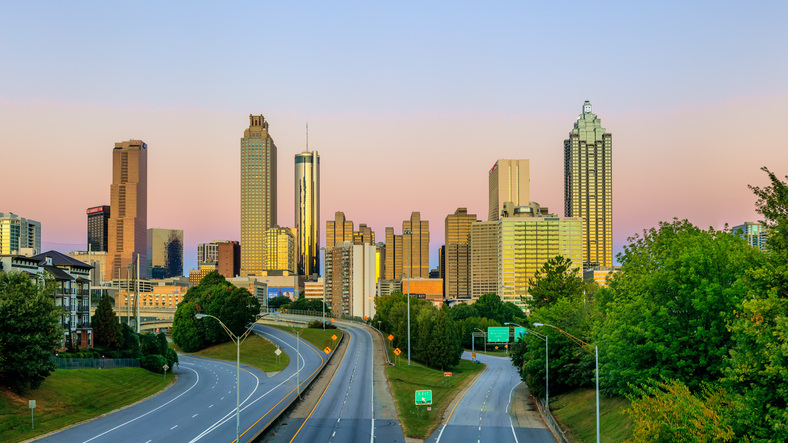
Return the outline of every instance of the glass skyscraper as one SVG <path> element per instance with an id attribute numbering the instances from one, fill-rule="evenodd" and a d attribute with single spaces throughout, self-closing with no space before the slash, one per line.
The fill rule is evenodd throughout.
<path id="1" fill-rule="evenodd" d="M 314 151 L 295 154 L 295 223 L 297 234 L 297 271 L 298 275 L 308 276 L 314 274 L 319 274 L 320 214 L 320 158 L 318 152 Z"/>

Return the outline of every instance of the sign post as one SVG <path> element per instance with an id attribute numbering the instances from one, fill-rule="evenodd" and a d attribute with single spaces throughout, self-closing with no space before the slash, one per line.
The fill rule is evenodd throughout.
<path id="1" fill-rule="evenodd" d="M 31 424 L 33 430 L 34 428 L 34 410 L 36 406 L 36 400 L 29 400 L 29 407 L 31 410 Z"/>
<path id="2" fill-rule="evenodd" d="M 416 390 L 415 393 L 415 403 L 417 406 L 424 405 L 432 405 L 432 390 Z"/>
<path id="3" fill-rule="evenodd" d="M 395 348 L 394 352 L 396 356 L 397 360 L 397 364 L 399 364 L 399 357 L 401 353 L 401 350 L 399 348 Z"/>
<path id="4" fill-rule="evenodd" d="M 162 366 L 164 373 L 164 379 L 166 382 L 166 375 L 167 371 L 169 368 L 170 367 L 166 364 Z"/>
<path id="5" fill-rule="evenodd" d="M 444 372 L 444 374 L 445 384 L 449 387 L 451 386 L 451 382 L 452 372 Z"/>
<path id="6" fill-rule="evenodd" d="M 277 361 L 277 365 L 278 367 L 281 363 L 281 358 L 280 356 L 282 352 L 278 346 L 277 348 L 274 352 L 276 356 Z"/>

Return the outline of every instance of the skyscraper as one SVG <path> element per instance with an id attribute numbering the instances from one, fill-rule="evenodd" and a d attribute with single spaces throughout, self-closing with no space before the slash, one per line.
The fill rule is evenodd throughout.
<path id="1" fill-rule="evenodd" d="M 470 281 L 471 260 L 470 247 L 470 238 L 471 224 L 476 221 L 476 215 L 467 213 L 467 208 L 458 208 L 455 213 L 447 216 L 445 220 L 445 239 L 443 265 L 442 271 L 444 275 L 445 286 L 444 295 L 445 299 L 464 298 L 470 298 L 471 294 Z"/>
<path id="2" fill-rule="evenodd" d="M 14 255 L 23 253 L 22 249 L 27 249 L 28 255 L 35 255 L 41 253 L 41 223 L 36 221 L 23 218 L 9 212 L 10 213 L 0 213 L 0 254 Z"/>
<path id="3" fill-rule="evenodd" d="M 139 256 L 140 277 L 147 278 L 147 272 L 147 144 L 139 140 L 130 140 L 125 142 L 116 143 L 112 153 L 113 165 L 113 179 L 110 191 L 110 217 L 108 223 L 108 252 L 106 256 L 107 280 L 118 278 L 118 271 L 133 263 L 135 258 Z"/>
<path id="4" fill-rule="evenodd" d="M 110 206 L 104 205 L 87 209 L 88 225 L 87 235 L 89 250 L 95 252 L 104 251 L 105 253 L 108 249 L 108 230 L 110 214 Z"/>
<path id="5" fill-rule="evenodd" d="M 758 248 L 762 251 L 766 251 L 767 230 L 761 223 L 753 222 L 745 222 L 744 224 L 732 227 L 731 231 L 735 234 L 742 236 L 750 246 Z"/>
<path id="6" fill-rule="evenodd" d="M 585 101 L 582 111 L 569 135 L 569 139 L 564 141 L 565 179 L 565 217 L 581 217 L 583 221 L 583 268 L 587 269 L 599 266 L 613 266 L 612 229 L 612 136 L 601 127 L 601 120 L 593 113 L 590 101 Z"/>
<path id="7" fill-rule="evenodd" d="M 183 231 L 181 230 L 154 228 L 147 229 L 147 274 L 150 279 L 161 279 L 179 276 L 183 276 Z"/>
<path id="8" fill-rule="evenodd" d="M 295 154 L 295 222 L 297 234 L 297 274 L 306 276 L 319 273 L 319 254 L 320 234 L 319 230 L 320 218 L 320 158 L 318 152 L 314 151 Z"/>
<path id="9" fill-rule="evenodd" d="M 373 230 L 364 223 L 360 223 L 358 231 L 353 231 L 353 244 L 364 244 L 375 245 L 375 234 Z"/>
<path id="10" fill-rule="evenodd" d="M 266 232 L 266 253 L 267 269 L 263 275 L 268 275 L 283 274 L 271 272 L 274 271 L 283 271 L 285 276 L 295 272 L 296 268 L 296 229 L 274 226 Z"/>
<path id="11" fill-rule="evenodd" d="M 529 160 L 525 159 L 516 160 L 498 159 L 488 174 L 489 188 L 489 204 L 488 221 L 498 220 L 503 209 L 504 202 L 513 202 L 516 206 L 529 204 L 530 199 Z"/>
<path id="12" fill-rule="evenodd" d="M 403 272 L 410 271 L 407 275 L 411 278 L 429 278 L 429 222 L 420 220 L 420 212 L 413 212 L 410 219 L 403 222 L 402 255 L 402 260 Z M 404 234 L 408 231 L 412 232 L 412 234 Z"/>
<path id="13" fill-rule="evenodd" d="M 241 276 L 260 275 L 267 269 L 266 260 L 266 231 L 277 224 L 277 149 L 269 133 L 269 125 L 262 115 L 249 115 L 249 128 L 244 131 L 244 136 L 241 141 Z"/>
<path id="14" fill-rule="evenodd" d="M 336 244 L 347 241 L 352 242 L 353 240 L 353 222 L 346 219 L 345 214 L 338 210 L 335 214 L 335 220 L 327 220 L 326 239 L 326 249 L 332 248 Z"/>

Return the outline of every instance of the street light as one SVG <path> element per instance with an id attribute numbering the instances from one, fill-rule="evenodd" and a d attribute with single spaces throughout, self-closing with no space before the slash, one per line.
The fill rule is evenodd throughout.
<path id="1" fill-rule="evenodd" d="M 595 356 L 595 362 L 596 368 L 595 372 L 596 378 L 596 439 L 597 443 L 600 443 L 600 414 L 599 391 L 599 377 L 598 346 L 593 346 L 594 352 L 591 352 L 588 348 L 593 347 L 589 344 L 555 326 L 541 323 L 534 323 L 533 326 L 540 327 L 544 326 L 554 328 L 570 339 L 583 349 Z"/>
<path id="2" fill-rule="evenodd" d="M 326 298 L 326 278 L 324 275 L 323 303 L 323 307 L 322 305 L 323 313 L 323 321 L 322 319 L 323 327 L 324 332 L 325 330 L 325 310 L 326 302 L 325 304 Z M 325 247 L 321 247 L 320 250 L 324 251 L 324 270 L 325 268 L 327 250 Z"/>
<path id="3" fill-rule="evenodd" d="M 545 406 L 549 408 L 549 355 L 548 351 L 549 347 L 549 338 L 547 335 L 541 334 L 535 331 L 531 330 L 530 331 L 538 337 L 544 340 L 546 344 L 545 353 L 546 360 L 545 375 L 545 387 L 546 391 L 545 396 Z M 511 325 L 523 328 L 527 331 L 530 330 L 521 325 L 514 323 L 506 322 L 505 325 Z"/>
<path id="4" fill-rule="evenodd" d="M 239 404 L 240 406 L 240 345 L 249 335 L 256 322 L 249 326 L 244 333 L 239 336 L 237 336 L 218 318 L 212 315 L 206 314 L 195 314 L 195 318 L 199 320 L 208 317 L 217 320 L 225 331 L 230 337 L 232 341 L 236 343 L 237 347 L 237 379 L 236 386 L 237 390 L 236 401 L 236 443 L 239 443 L 240 431 Z M 258 317 L 269 314 L 258 314 Z"/>
<path id="5" fill-rule="evenodd" d="M 407 309 L 408 313 L 407 318 L 407 329 L 408 335 L 407 339 L 408 343 L 408 365 L 411 365 L 411 338 L 410 315 L 410 283 L 412 266 L 412 262 L 409 263 L 410 268 L 406 271 L 408 278 L 407 301 Z M 403 231 L 403 235 L 412 235 L 412 231 L 407 229 Z"/>

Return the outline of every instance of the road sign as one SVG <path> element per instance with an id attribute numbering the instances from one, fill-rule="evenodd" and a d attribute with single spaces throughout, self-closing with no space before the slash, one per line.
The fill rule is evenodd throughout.
<path id="1" fill-rule="evenodd" d="M 390 334 L 388 337 L 389 341 L 392 341 L 394 337 L 394 336 Z"/>
<path id="2" fill-rule="evenodd" d="M 504 347 L 508 349 L 508 344 L 504 346 Z"/>
<path id="3" fill-rule="evenodd" d="M 337 338 L 338 337 L 334 334 L 334 336 L 333 334 L 331 338 L 333 338 L 331 339 L 335 341 Z"/>
<path id="4" fill-rule="evenodd" d="M 476 354 L 474 351 L 472 354 L 472 358 L 476 359 L 474 358 L 476 358 Z"/>
<path id="5" fill-rule="evenodd" d="M 415 405 L 432 405 L 432 390 L 422 390 L 420 391 L 415 391 Z"/>
<path id="6" fill-rule="evenodd" d="M 326 354 L 330 354 L 331 350 L 329 347 L 326 347 L 324 350 L 324 351 Z"/>
<path id="7" fill-rule="evenodd" d="M 500 348 L 497 346 L 495 346 L 495 350 L 498 350 Z"/>
<path id="8" fill-rule="evenodd" d="M 369 318 L 365 315 L 364 317 L 363 315 L 363 319 L 366 320 Z"/>
<path id="9" fill-rule="evenodd" d="M 275 350 L 275 354 L 278 356 L 283 352 L 278 348 Z"/>
<path id="10" fill-rule="evenodd" d="M 431 411 L 431 407 L 427 407 L 427 411 Z"/>
<path id="11" fill-rule="evenodd" d="M 401 350 L 399 348 L 395 348 L 396 349 L 394 351 L 395 355 L 399 356 L 401 354 Z"/>
<path id="12" fill-rule="evenodd" d="M 334 322 L 334 318 L 331 318 L 331 322 L 333 323 Z"/>
<path id="13" fill-rule="evenodd" d="M 517 341 L 517 339 L 524 338 L 527 333 L 527 329 L 520 327 L 515 327 L 514 332 L 515 341 Z"/>
<path id="14" fill-rule="evenodd" d="M 452 372 L 444 372 L 444 377 L 450 377 L 452 376 Z"/>
<path id="15" fill-rule="evenodd" d="M 487 342 L 492 343 L 505 343 L 509 342 L 509 327 L 488 327 L 488 335 Z"/>
<path id="16" fill-rule="evenodd" d="M 164 367 L 162 367 L 165 372 L 169 369 L 169 367 L 166 363 L 165 365 L 162 366 Z"/>

